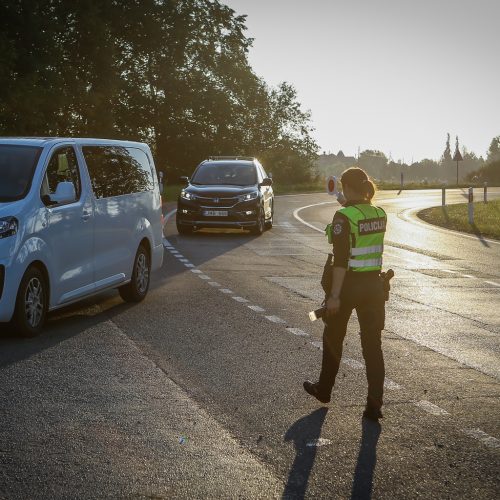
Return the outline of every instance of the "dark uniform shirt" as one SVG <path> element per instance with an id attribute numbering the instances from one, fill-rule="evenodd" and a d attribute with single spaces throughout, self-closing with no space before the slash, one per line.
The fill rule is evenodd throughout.
<path id="1" fill-rule="evenodd" d="M 334 267 L 338 267 L 347 269 L 350 256 L 350 233 L 351 235 L 349 219 L 341 213 L 337 211 L 334 215 L 332 223 L 332 233 L 334 262 Z M 366 203 L 367 201 L 357 200 L 348 202 L 343 207 Z"/>

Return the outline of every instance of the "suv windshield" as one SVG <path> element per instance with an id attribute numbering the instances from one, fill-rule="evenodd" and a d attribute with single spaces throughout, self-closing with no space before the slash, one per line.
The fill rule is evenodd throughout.
<path id="1" fill-rule="evenodd" d="M 230 163 L 218 164 L 208 163 L 204 163 L 197 168 L 191 181 L 192 184 L 203 185 L 231 185 L 244 186 L 255 185 L 257 182 L 257 176 L 255 166 L 252 164 Z"/>
<path id="2" fill-rule="evenodd" d="M 24 198 L 29 190 L 36 165 L 42 148 L 30 146 L 4 145 L 0 145 L 0 202 L 8 202 L 18 200 Z"/>

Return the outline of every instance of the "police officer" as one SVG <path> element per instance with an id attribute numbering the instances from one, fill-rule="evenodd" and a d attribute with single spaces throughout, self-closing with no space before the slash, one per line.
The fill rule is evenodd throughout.
<path id="1" fill-rule="evenodd" d="M 348 322 L 353 310 L 356 310 L 359 323 L 363 356 L 365 361 L 368 384 L 368 395 L 364 416 L 376 421 L 383 416 L 381 411 L 385 371 L 381 343 L 381 332 L 384 327 L 385 313 L 385 300 L 383 282 L 380 275 L 382 265 L 383 245 L 387 216 L 383 209 L 372 205 L 371 201 L 375 193 L 375 187 L 364 170 L 354 167 L 345 171 L 340 178 L 345 199 L 343 207 L 335 213 L 331 226 L 334 255 L 332 288 L 326 302 L 327 313 L 323 339 L 323 354 L 321 371 L 319 381 L 315 383 L 309 381 L 303 382 L 304 390 L 324 404 L 329 402 L 342 355 L 342 349 Z"/>

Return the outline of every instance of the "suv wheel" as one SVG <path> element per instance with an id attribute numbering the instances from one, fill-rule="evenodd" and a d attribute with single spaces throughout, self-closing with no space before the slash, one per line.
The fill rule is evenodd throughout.
<path id="1" fill-rule="evenodd" d="M 264 232 L 265 228 L 265 215 L 263 207 L 261 206 L 257 217 L 256 224 L 251 230 L 251 233 L 256 235 L 260 235 Z"/>
<path id="2" fill-rule="evenodd" d="M 44 275 L 38 268 L 33 266 L 28 269 L 22 279 L 18 291 L 14 316 L 12 322 L 16 331 L 20 336 L 27 337 L 33 337 L 39 334 L 42 330 L 46 319 L 48 308 L 48 287 Z"/>
<path id="3" fill-rule="evenodd" d="M 146 296 L 149 288 L 151 269 L 151 262 L 149 253 L 145 246 L 141 244 L 138 249 L 135 259 L 132 275 L 130 283 L 119 288 L 120 297 L 127 302 L 141 302 Z"/>
<path id="4" fill-rule="evenodd" d="M 269 219 L 265 222 L 265 229 L 267 230 L 271 229 L 273 225 L 274 207 L 274 202 L 272 202 L 271 205 L 271 215 Z"/>

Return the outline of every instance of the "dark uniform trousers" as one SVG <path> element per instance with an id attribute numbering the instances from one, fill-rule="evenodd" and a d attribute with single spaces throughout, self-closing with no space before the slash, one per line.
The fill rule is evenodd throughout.
<path id="1" fill-rule="evenodd" d="M 383 400 L 383 390 L 385 374 L 385 370 L 381 344 L 381 332 L 384 328 L 385 314 L 385 300 L 382 280 L 377 272 L 356 272 L 348 271 L 346 275 L 340 294 L 340 309 L 336 314 L 327 320 L 323 336 L 323 352 L 322 367 L 318 387 L 321 394 L 330 395 L 333 388 L 341 359 L 344 341 L 348 322 L 353 310 L 356 310 L 360 328 L 360 333 L 363 356 L 365 361 L 368 384 L 368 393 L 367 404 L 375 408 L 381 408 Z"/>

